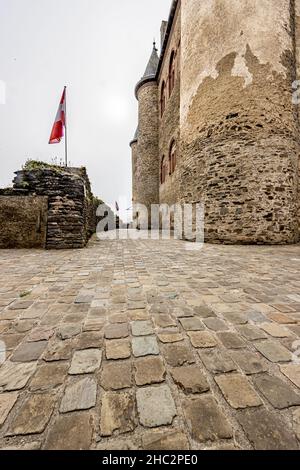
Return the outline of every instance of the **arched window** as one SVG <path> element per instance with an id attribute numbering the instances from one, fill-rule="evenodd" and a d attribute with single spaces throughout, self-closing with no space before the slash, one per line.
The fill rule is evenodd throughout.
<path id="1" fill-rule="evenodd" d="M 177 152 L 176 143 L 174 139 L 171 143 L 170 147 L 169 156 L 169 173 L 170 175 L 174 173 L 176 166 L 176 160 Z"/>
<path id="2" fill-rule="evenodd" d="M 163 116 L 166 106 L 166 85 L 164 80 L 161 87 L 161 116 Z"/>
<path id="3" fill-rule="evenodd" d="M 161 160 L 160 178 L 161 184 L 164 184 L 166 180 L 167 173 L 166 160 L 164 155 Z"/>
<path id="4" fill-rule="evenodd" d="M 173 90 L 175 85 L 175 51 L 172 51 L 170 59 L 169 68 L 169 96 L 171 96 Z"/>

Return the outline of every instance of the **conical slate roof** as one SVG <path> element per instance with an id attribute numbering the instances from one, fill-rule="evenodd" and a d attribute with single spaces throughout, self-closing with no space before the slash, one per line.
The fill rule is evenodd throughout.
<path id="1" fill-rule="evenodd" d="M 159 62 L 158 51 L 156 47 L 156 43 L 154 41 L 153 46 L 153 48 L 151 56 L 148 63 L 144 74 L 142 78 L 145 79 L 145 78 L 149 78 L 155 76 L 157 71 Z"/>
<path id="2" fill-rule="evenodd" d="M 130 147 L 134 142 L 135 144 L 138 140 L 138 133 L 139 131 L 138 126 L 136 130 L 136 131 L 132 140 L 130 143 Z"/>

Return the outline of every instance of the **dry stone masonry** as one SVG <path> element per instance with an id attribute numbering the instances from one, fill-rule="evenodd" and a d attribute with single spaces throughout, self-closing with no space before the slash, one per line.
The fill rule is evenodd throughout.
<path id="1" fill-rule="evenodd" d="M 95 232 L 99 219 L 96 214 L 97 208 L 101 201 L 93 197 L 90 183 L 85 168 L 66 168 L 47 165 L 44 167 L 27 169 L 25 164 L 25 169 L 17 172 L 13 184 L 13 188 L 0 190 L 0 248 L 27 248 L 40 247 L 50 249 L 56 249 L 83 248 L 91 236 Z M 111 210 L 107 208 L 109 215 L 114 218 Z"/>

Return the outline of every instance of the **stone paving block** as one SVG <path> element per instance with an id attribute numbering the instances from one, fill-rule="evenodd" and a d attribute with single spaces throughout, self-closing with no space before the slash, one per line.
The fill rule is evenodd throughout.
<path id="1" fill-rule="evenodd" d="M 138 446 L 134 441 L 134 440 L 129 439 L 128 434 L 126 435 L 128 436 L 123 439 L 115 438 L 113 440 L 109 439 L 109 440 L 105 439 L 104 441 L 100 441 L 100 443 L 96 445 L 96 450 L 101 451 L 122 451 L 135 450 L 139 447 Z"/>
<path id="2" fill-rule="evenodd" d="M 44 450 L 62 450 L 66 451 L 71 450 L 89 450 L 92 442 L 93 426 L 93 419 L 90 413 L 84 412 L 79 413 L 73 413 L 69 415 L 59 415 L 56 419 L 49 431 L 44 446 Z"/>
<path id="3" fill-rule="evenodd" d="M 280 378 L 266 374 L 261 374 L 253 379 L 255 386 L 264 396 L 272 405 L 274 408 L 281 409 L 290 408 L 288 407 L 300 405 L 300 394 L 296 394 L 293 389 L 282 380 Z"/>
<path id="4" fill-rule="evenodd" d="M 126 339 L 124 340 L 106 340 L 105 345 L 106 353 L 106 357 L 108 360 L 112 360 L 125 359 L 129 358 L 131 355 L 130 341 Z"/>
<path id="5" fill-rule="evenodd" d="M 40 342 L 30 343 L 21 343 L 21 344 L 14 352 L 10 358 L 11 362 L 18 362 L 22 363 L 31 362 L 38 360 L 40 358 L 47 346 L 47 341 L 38 341 Z"/>
<path id="6" fill-rule="evenodd" d="M 247 312 L 247 317 L 249 322 L 251 321 L 259 325 L 261 323 L 263 323 L 267 321 L 267 317 L 261 313 L 255 310 L 250 310 L 252 311 Z M 269 311 L 268 313 L 270 313 Z"/>
<path id="7" fill-rule="evenodd" d="M 236 333 L 228 332 L 220 332 L 222 333 L 218 333 L 218 337 L 225 347 L 229 349 L 242 349 L 246 347 L 247 345 L 245 341 L 238 335 Z"/>
<path id="8" fill-rule="evenodd" d="M 292 313 L 296 311 L 289 305 L 287 304 L 271 304 L 270 306 L 283 313 Z"/>
<path id="9" fill-rule="evenodd" d="M 101 319 L 97 319 L 91 318 L 88 317 L 85 322 L 82 329 L 83 332 L 90 332 L 95 331 L 99 332 L 102 331 L 102 330 L 105 325 L 105 320 Z"/>
<path id="10" fill-rule="evenodd" d="M 298 409 L 293 410 L 293 426 L 295 434 L 299 441 L 300 441 L 300 408 L 296 408 Z"/>
<path id="11" fill-rule="evenodd" d="M 207 395 L 196 398 L 186 399 L 183 403 L 183 409 L 187 424 L 192 437 L 196 441 L 202 443 L 208 441 L 216 441 L 220 439 L 229 439 L 233 437 L 232 427 L 230 423 L 223 413 L 219 405 L 212 396 Z"/>
<path id="12" fill-rule="evenodd" d="M 290 351 L 289 351 L 279 343 L 272 340 L 268 340 L 260 342 L 255 342 L 254 344 L 257 350 L 270 361 L 274 363 L 281 362 L 288 362 L 292 360 L 292 355 Z"/>
<path id="13" fill-rule="evenodd" d="M 260 406 L 262 403 L 262 401 L 254 390 L 247 378 L 240 374 L 233 374 L 219 375 L 214 378 L 216 382 L 220 388 L 225 398 L 232 407 L 236 409 L 241 409 L 243 408 Z"/>
<path id="14" fill-rule="evenodd" d="M 135 360 L 135 381 L 138 386 L 149 385 L 164 382 L 165 378 L 166 371 L 162 359 L 159 357 L 154 356 L 150 356 Z"/>
<path id="15" fill-rule="evenodd" d="M 248 323 L 248 319 L 246 315 L 242 313 L 236 312 L 223 312 L 222 314 L 225 320 L 234 325 L 244 325 Z"/>
<path id="16" fill-rule="evenodd" d="M 272 313 L 268 314 L 268 319 L 269 319 L 277 323 L 285 325 L 292 324 L 296 324 L 297 322 L 293 317 L 282 313 L 279 313 L 275 312 L 277 313 Z"/>
<path id="17" fill-rule="evenodd" d="M 210 371 L 214 373 L 228 373 L 236 370 L 237 368 L 231 357 L 228 352 L 222 349 L 217 349 L 207 350 L 203 350 L 199 351 L 199 355 L 206 368 Z"/>
<path id="18" fill-rule="evenodd" d="M 32 304 L 33 306 L 33 301 L 26 301 L 18 300 L 20 301 L 16 301 L 9 305 L 9 310 L 23 310 L 28 309 Z"/>
<path id="19" fill-rule="evenodd" d="M 131 323 L 131 327 L 132 333 L 134 336 L 143 336 L 152 335 L 154 332 L 153 326 L 151 321 L 136 321 Z"/>
<path id="20" fill-rule="evenodd" d="M 100 332 L 91 331 L 93 332 L 84 332 L 79 336 L 78 336 L 74 342 L 74 349 L 78 350 L 91 349 L 98 349 L 103 347 L 103 334 Z"/>
<path id="21" fill-rule="evenodd" d="M 27 339 L 27 342 L 37 342 L 41 341 L 46 340 L 48 341 L 54 334 L 55 330 L 52 328 L 43 327 L 39 327 L 34 329 L 33 329 L 31 333 Z"/>
<path id="22" fill-rule="evenodd" d="M 108 319 L 111 324 L 126 323 L 128 322 L 128 318 L 126 314 L 119 314 L 120 313 L 116 314 L 110 315 L 109 314 Z"/>
<path id="23" fill-rule="evenodd" d="M 195 362 L 195 358 L 193 354 L 186 344 L 182 342 L 178 343 L 172 344 L 167 344 L 162 346 L 162 354 L 168 364 L 173 367 L 181 366 L 185 364 L 191 364 Z"/>
<path id="24" fill-rule="evenodd" d="M 165 344 L 180 342 L 184 340 L 184 338 L 183 334 L 175 332 L 171 332 L 167 331 L 164 333 L 158 333 L 157 335 L 160 341 L 161 342 Z"/>
<path id="25" fill-rule="evenodd" d="M 81 324 L 75 324 L 69 323 L 71 324 L 64 324 L 60 326 L 58 331 L 57 335 L 61 340 L 65 340 L 70 339 L 77 336 L 81 333 L 82 328 Z"/>
<path id="26" fill-rule="evenodd" d="M 104 364 L 100 379 L 100 385 L 106 390 L 119 390 L 129 388 L 132 386 L 132 366 L 130 362 L 126 361 L 119 362 L 111 362 Z"/>
<path id="27" fill-rule="evenodd" d="M 56 396 L 55 393 L 50 393 L 46 394 L 38 394 L 30 395 L 26 400 L 18 411 L 18 412 L 11 424 L 8 431 L 7 436 L 38 434 L 44 431 L 50 419 L 53 412 L 56 400 Z"/>
<path id="28" fill-rule="evenodd" d="M 3 321 L 2 323 L 1 318 L 0 316 L 0 334 L 2 334 L 7 331 L 10 327 L 10 325 L 11 325 L 9 321 Z"/>
<path id="29" fill-rule="evenodd" d="M 75 304 L 89 304 L 91 303 L 93 299 L 93 295 L 78 295 L 75 300 Z"/>
<path id="30" fill-rule="evenodd" d="M 176 327 L 177 325 L 176 321 L 169 315 L 167 314 L 162 314 L 158 315 L 154 315 L 154 322 L 157 327 L 160 328 Z"/>
<path id="31" fill-rule="evenodd" d="M 231 356 L 234 361 L 242 370 L 246 375 L 256 374 L 267 371 L 268 369 L 266 362 L 258 353 L 251 352 L 251 351 L 244 350 L 242 351 L 232 351 Z"/>
<path id="32" fill-rule="evenodd" d="M 219 331 L 225 331 L 229 329 L 225 322 L 222 320 L 218 318 L 206 318 L 208 319 L 204 319 L 203 321 L 207 327 L 208 328 L 211 330 L 218 332 Z"/>
<path id="33" fill-rule="evenodd" d="M 41 442 L 37 441 L 34 441 L 24 444 L 12 446 L 9 446 L 1 448 L 1 451 L 23 451 L 21 452 L 28 451 L 36 451 L 41 449 Z"/>
<path id="34" fill-rule="evenodd" d="M 294 434 L 290 428 L 282 421 L 280 416 L 274 413 L 269 412 L 264 407 L 253 409 L 247 409 L 238 413 L 237 418 L 239 422 L 255 450 L 298 450 L 298 444 Z"/>
<path id="35" fill-rule="evenodd" d="M 194 394 L 207 392 L 210 388 L 208 383 L 204 375 L 198 366 L 184 366 L 172 369 L 171 370 L 171 375 L 175 383 L 187 394 Z"/>
<path id="36" fill-rule="evenodd" d="M 18 393 L 14 392 L 9 393 L 1 394 L 0 395 L 0 427 L 2 426 L 6 419 L 16 402 L 18 397 Z"/>
<path id="37" fill-rule="evenodd" d="M 237 327 L 237 331 L 244 337 L 248 340 L 250 341 L 254 341 L 267 338 L 267 336 L 264 331 L 257 327 L 257 326 L 250 325 L 247 325 L 243 326 Z"/>
<path id="38" fill-rule="evenodd" d="M 112 435 L 116 430 L 121 434 L 127 433 L 134 430 L 136 426 L 136 412 L 134 399 L 132 393 L 124 392 L 104 392 L 102 399 L 102 403 L 100 417 L 100 428 L 101 436 L 108 437 Z"/>
<path id="39" fill-rule="evenodd" d="M 68 384 L 65 390 L 63 398 L 60 407 L 60 411 L 63 413 L 67 413 L 72 411 L 83 410 L 87 410 L 94 407 L 96 405 L 97 385 L 94 379 L 88 377 L 72 383 Z"/>
<path id="40" fill-rule="evenodd" d="M 189 318 L 182 318 L 181 317 L 180 322 L 183 328 L 187 331 L 199 331 L 204 330 L 204 328 L 203 324 L 199 318 L 197 317 L 193 317 Z"/>
<path id="41" fill-rule="evenodd" d="M 202 318 L 207 318 L 216 317 L 216 315 L 212 309 L 206 306 L 200 305 L 202 306 L 195 306 L 193 310 L 194 310 L 194 313 Z"/>
<path id="42" fill-rule="evenodd" d="M 280 368 L 282 373 L 295 385 L 299 388 L 300 388 L 300 364 L 291 364 L 287 365 L 282 365 Z"/>
<path id="43" fill-rule="evenodd" d="M 133 355 L 136 357 L 140 357 L 150 355 L 157 355 L 159 354 L 159 350 L 157 340 L 155 336 L 147 336 L 145 337 L 135 337 L 132 339 L 132 343 Z"/>
<path id="44" fill-rule="evenodd" d="M 214 334 L 208 331 L 199 331 L 197 332 L 188 332 L 188 337 L 189 335 L 192 345 L 196 348 L 213 348 L 217 346 L 218 342 Z"/>
<path id="45" fill-rule="evenodd" d="M 167 450 L 165 451 L 176 450 L 189 450 L 190 448 L 188 439 L 185 433 L 182 431 L 173 430 L 169 431 L 164 431 L 154 430 L 146 433 L 142 438 L 142 446 L 143 450 L 151 450 L 160 451 Z"/>
<path id="46" fill-rule="evenodd" d="M 63 361 L 68 360 L 71 358 L 72 354 L 72 345 L 70 341 L 54 341 L 50 343 L 49 342 L 48 347 L 44 353 L 43 358 L 44 361 L 48 362 Z"/>
<path id="47" fill-rule="evenodd" d="M 1 341 L 5 344 L 5 348 L 7 351 L 15 349 L 22 341 L 24 339 L 25 335 L 23 334 L 9 334 L 5 335 L 0 335 L 0 341 Z"/>
<path id="48" fill-rule="evenodd" d="M 38 367 L 35 374 L 32 379 L 30 383 L 30 389 L 32 392 L 41 391 L 45 391 L 53 389 L 63 384 L 67 377 L 68 368 L 69 368 L 68 364 L 57 362 L 59 363 L 51 363 L 44 365 Z"/>
<path id="49" fill-rule="evenodd" d="M 88 349 L 86 350 L 76 351 L 73 356 L 70 369 L 69 370 L 69 374 L 72 375 L 89 374 L 95 372 L 100 368 L 102 357 L 102 351 L 98 349 Z"/>
<path id="50" fill-rule="evenodd" d="M 7 361 L 0 367 L 0 391 L 10 391 L 19 390 L 25 387 L 30 378 L 34 373 L 37 366 L 36 362 L 27 363 L 23 364 L 14 363 Z"/>
<path id="51" fill-rule="evenodd" d="M 107 326 L 104 331 L 104 332 L 106 340 L 107 339 L 117 339 L 126 338 L 129 336 L 129 332 L 127 324 L 114 324 Z"/>
<path id="52" fill-rule="evenodd" d="M 262 323 L 260 326 L 263 330 L 271 336 L 277 338 L 285 338 L 291 335 L 291 333 L 284 327 L 275 323 L 267 322 L 269 323 Z"/>
<path id="53" fill-rule="evenodd" d="M 172 422 L 177 413 L 174 401 L 169 387 L 165 385 L 160 385 L 162 386 L 141 388 L 137 390 L 136 395 L 139 418 L 141 424 L 146 427 L 157 427 L 172 424 Z"/>

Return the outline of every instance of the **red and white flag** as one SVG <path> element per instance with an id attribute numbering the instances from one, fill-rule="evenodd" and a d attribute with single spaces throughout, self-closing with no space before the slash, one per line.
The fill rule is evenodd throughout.
<path id="1" fill-rule="evenodd" d="M 49 142 L 49 144 L 53 144 L 60 143 L 64 135 L 64 129 L 66 126 L 66 88 L 65 86 L 59 106 L 54 125 L 53 126 Z"/>

